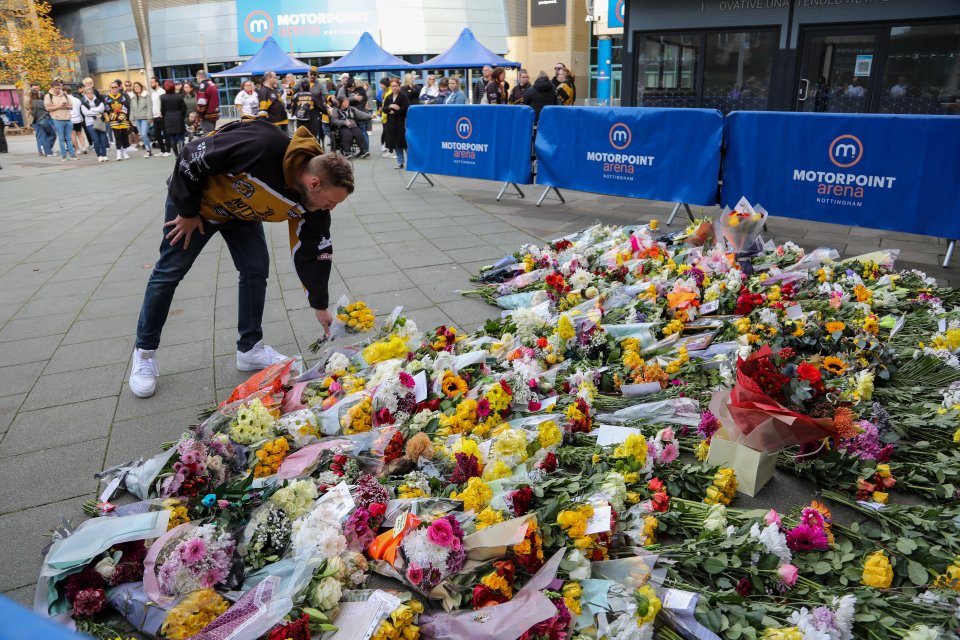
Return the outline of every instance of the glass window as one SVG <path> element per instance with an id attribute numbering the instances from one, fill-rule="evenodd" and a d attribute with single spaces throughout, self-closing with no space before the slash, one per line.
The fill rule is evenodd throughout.
<path id="1" fill-rule="evenodd" d="M 639 106 L 691 107 L 696 106 L 696 73 L 702 41 L 701 34 L 681 33 L 677 34 L 649 35 L 640 37 L 638 68 L 638 102 Z"/>
<path id="2" fill-rule="evenodd" d="M 887 113 L 960 114 L 960 36 L 960 23 L 947 24 L 895 26 L 891 28 L 883 74 L 879 112 Z"/>
<path id="3" fill-rule="evenodd" d="M 767 108 L 773 60 L 776 52 L 776 31 L 761 31 L 707 33 L 704 58 L 702 107 L 719 109 L 725 113 L 735 110 L 763 110 Z"/>

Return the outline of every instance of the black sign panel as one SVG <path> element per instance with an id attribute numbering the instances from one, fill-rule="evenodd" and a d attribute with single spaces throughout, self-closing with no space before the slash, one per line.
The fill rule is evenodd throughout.
<path id="1" fill-rule="evenodd" d="M 566 0 L 530 0 L 530 16 L 531 20 L 530 25 L 534 27 L 539 26 L 564 25 L 566 22 Z"/>

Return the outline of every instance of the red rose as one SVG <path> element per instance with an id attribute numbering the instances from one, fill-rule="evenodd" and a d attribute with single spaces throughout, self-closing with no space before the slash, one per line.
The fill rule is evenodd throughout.
<path id="1" fill-rule="evenodd" d="M 524 487 L 510 493 L 511 501 L 515 515 L 519 517 L 527 513 L 528 512 L 534 496 L 531 487 Z"/>
<path id="2" fill-rule="evenodd" d="M 503 603 L 508 600 L 501 594 L 492 590 L 484 585 L 476 585 L 473 591 L 473 607 L 476 609 Z"/>
<path id="3" fill-rule="evenodd" d="M 813 386 L 817 385 L 821 382 L 822 378 L 820 370 L 808 363 L 802 363 L 797 368 L 797 377 L 801 380 L 809 381 Z"/>
<path id="4" fill-rule="evenodd" d="M 653 492 L 658 492 L 664 490 L 664 485 L 662 481 L 658 478 L 655 477 L 648 481 L 647 488 Z"/>
<path id="5" fill-rule="evenodd" d="M 749 579 L 743 576 L 738 582 L 735 589 L 738 594 L 742 597 L 746 597 L 750 595 L 752 589 L 752 585 Z"/>
<path id="6" fill-rule="evenodd" d="M 669 507 L 669 497 L 667 493 L 663 492 L 658 492 L 653 495 L 652 501 L 653 509 L 659 512 L 666 512 Z"/>
<path id="7" fill-rule="evenodd" d="M 368 510 L 373 517 L 379 517 L 384 515 L 386 509 L 386 505 L 381 503 L 374 502 L 369 505 Z"/>
<path id="8" fill-rule="evenodd" d="M 539 467 L 549 474 L 554 472 L 557 467 L 557 463 L 556 456 L 551 452 L 546 455 L 543 461 L 539 465 Z"/>

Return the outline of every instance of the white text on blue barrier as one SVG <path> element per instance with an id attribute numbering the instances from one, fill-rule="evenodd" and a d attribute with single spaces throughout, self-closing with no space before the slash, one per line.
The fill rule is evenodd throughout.
<path id="1" fill-rule="evenodd" d="M 588 161 L 593 161 L 609 163 L 638 165 L 647 166 L 652 166 L 654 162 L 654 156 L 643 156 L 627 154 L 620 154 L 604 152 L 595 152 L 587 151 L 586 157 Z"/>
<path id="2" fill-rule="evenodd" d="M 486 152 L 488 148 L 488 144 L 476 143 L 452 142 L 450 141 L 441 141 L 441 148 L 445 150 L 475 151 L 478 152 Z"/>
<path id="3" fill-rule="evenodd" d="M 819 182 L 829 184 L 867 186 L 871 187 L 892 188 L 896 177 L 855 174 L 795 169 L 793 173 L 793 180 L 798 181 Z"/>

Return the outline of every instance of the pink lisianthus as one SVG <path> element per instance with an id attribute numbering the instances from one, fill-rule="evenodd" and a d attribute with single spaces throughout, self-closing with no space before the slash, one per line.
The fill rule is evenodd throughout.
<path id="1" fill-rule="evenodd" d="M 778 569 L 778 574 L 783 583 L 788 587 L 792 588 L 796 584 L 798 577 L 798 567 L 788 563 L 786 564 L 782 564 Z"/>
<path id="2" fill-rule="evenodd" d="M 427 538 L 434 544 L 444 547 L 450 548 L 455 537 L 453 533 L 453 529 L 448 518 L 444 517 L 437 520 L 431 523 L 427 531 Z"/>

